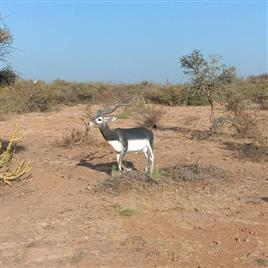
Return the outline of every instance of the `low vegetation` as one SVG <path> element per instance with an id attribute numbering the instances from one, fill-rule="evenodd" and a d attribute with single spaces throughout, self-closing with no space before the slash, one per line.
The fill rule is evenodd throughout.
<path id="1" fill-rule="evenodd" d="M 56 141 L 56 145 L 60 147 L 70 147 L 82 145 L 90 145 L 95 144 L 93 145 L 98 145 L 98 143 L 93 135 L 90 131 L 89 127 L 88 127 L 86 122 L 84 122 L 84 128 L 82 129 L 76 129 L 66 130 L 66 131 L 62 136 L 62 138 Z"/>
<path id="2" fill-rule="evenodd" d="M 140 109 L 140 112 L 136 113 L 137 123 L 142 126 L 153 129 L 159 128 L 160 124 L 160 121 L 164 114 L 164 112 L 162 108 L 151 105 L 148 105 Z"/>
<path id="3" fill-rule="evenodd" d="M 143 172 L 137 170 L 127 171 L 120 173 L 116 174 L 116 176 L 111 176 L 107 178 L 95 187 L 95 192 L 105 192 L 113 194 L 118 194 L 131 191 L 136 191 L 138 192 L 146 190 L 155 190 L 163 188 L 161 187 L 178 186 L 175 184 L 185 181 L 189 181 L 205 179 L 220 179 L 225 178 L 226 172 L 222 169 L 218 167 L 211 165 L 206 165 L 197 163 L 189 164 L 179 163 L 175 166 L 163 168 L 156 168 L 153 173 L 152 176 L 148 176 Z"/>
<path id="4" fill-rule="evenodd" d="M 211 130 L 215 132 L 221 132 L 223 128 L 233 131 L 232 135 L 233 134 L 240 138 L 251 138 L 257 141 L 263 140 L 262 134 L 259 131 L 257 125 L 257 120 L 255 115 L 252 111 L 252 106 L 256 100 L 256 95 L 259 89 L 264 93 L 266 89 L 268 95 L 268 88 L 263 87 L 263 82 L 261 82 L 261 86 L 256 88 L 256 83 L 250 79 L 244 82 L 238 81 L 225 89 L 223 98 L 224 98 L 225 113 L 223 116 L 216 118 L 213 122 Z M 260 106 L 261 110 L 262 108 L 261 104 Z"/>
<path id="5" fill-rule="evenodd" d="M 41 81 L 36 82 L 23 80 L 18 80 L 12 85 L 8 85 L 4 84 L 0 86 L 1 98 L 1 112 L 5 114 L 10 113 L 45 112 L 63 105 L 70 105 L 94 103 L 107 103 L 116 98 L 136 95 L 143 99 L 145 104 L 158 104 L 171 106 L 184 105 L 206 105 L 210 103 L 204 91 L 195 89 L 189 84 L 167 85 L 163 85 L 144 82 L 137 84 L 125 84 L 83 83 L 69 82 L 62 80 L 56 80 L 52 83 L 48 83 Z M 240 107 L 230 107 L 238 103 L 238 98 L 242 98 L 248 102 L 245 104 L 256 104 L 263 110 L 268 108 L 268 79 L 256 77 L 252 77 L 245 80 L 238 79 L 234 82 L 225 86 L 214 94 L 214 101 L 222 103 L 228 103 L 230 109 L 237 109 Z M 231 93 L 228 99 L 228 92 Z M 124 113 L 123 117 L 128 116 Z"/>
<path id="6" fill-rule="evenodd" d="M 121 216 L 124 217 L 129 217 L 134 215 L 135 213 L 136 215 L 136 210 L 132 208 L 123 208 L 120 204 L 116 203 L 112 206 L 116 212 Z"/>

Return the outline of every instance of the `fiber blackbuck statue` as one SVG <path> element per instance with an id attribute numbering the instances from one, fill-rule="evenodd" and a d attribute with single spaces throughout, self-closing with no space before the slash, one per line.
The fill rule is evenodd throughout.
<path id="1" fill-rule="evenodd" d="M 110 106 L 103 109 L 98 110 L 95 116 L 90 120 L 89 125 L 91 127 L 95 127 L 99 128 L 101 133 L 106 141 L 111 145 L 116 152 L 117 157 L 118 169 L 120 170 L 125 169 L 129 170 L 123 164 L 123 158 L 127 152 L 139 152 L 143 151 L 148 161 L 147 167 L 145 171 L 148 175 L 152 174 L 154 161 L 153 146 L 154 137 L 152 131 L 148 129 L 143 127 L 127 128 L 121 128 L 111 129 L 108 124 L 117 118 L 109 115 L 113 112 L 120 107 L 124 106 L 128 106 L 132 104 L 135 99 L 133 99 L 129 102 L 124 102 L 120 99 L 114 103 Z"/>

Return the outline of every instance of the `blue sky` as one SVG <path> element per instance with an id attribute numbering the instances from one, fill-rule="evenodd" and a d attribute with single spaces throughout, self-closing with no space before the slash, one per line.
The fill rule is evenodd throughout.
<path id="1" fill-rule="evenodd" d="M 183 82 L 186 78 L 183 74 L 179 64 L 179 58 L 196 48 L 201 50 L 205 55 L 222 55 L 224 64 L 236 66 L 239 76 L 263 73 L 267 71 L 267 2 L 263 1 L 169 1 L 34 1 L 15 1 L 1 0 L 1 13 L 14 36 L 15 52 L 9 57 L 9 61 L 22 77 L 26 79 L 39 79 L 50 81 L 58 78 L 74 81 L 136 82 L 147 80 L 155 82 L 165 83 L 167 78 L 172 83 Z"/>

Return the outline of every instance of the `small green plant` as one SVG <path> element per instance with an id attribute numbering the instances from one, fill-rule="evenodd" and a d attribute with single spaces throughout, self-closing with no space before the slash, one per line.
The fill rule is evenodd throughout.
<path id="1" fill-rule="evenodd" d="M 161 172 L 158 166 L 156 166 L 153 170 L 152 174 L 150 176 L 153 180 L 157 182 L 160 181 L 161 177 Z"/>
<path id="2" fill-rule="evenodd" d="M 199 90 L 195 90 L 194 88 L 188 86 L 183 89 L 181 93 L 182 97 L 181 96 L 182 102 L 182 103 L 188 106 L 201 106 L 208 105 L 209 103 L 206 96 L 204 92 Z"/>
<path id="3" fill-rule="evenodd" d="M 0 85 L 3 86 L 14 85 L 16 81 L 17 77 L 17 74 L 12 70 L 10 66 L 6 67 L 1 70 L 0 71 Z"/>
<path id="4" fill-rule="evenodd" d="M 263 266 L 268 267 L 268 259 L 260 258 L 258 258 L 257 261 L 258 265 L 259 265 Z"/>
<path id="5" fill-rule="evenodd" d="M 113 164 L 111 172 L 111 177 L 117 177 L 119 174 L 120 176 L 120 172 L 115 164 L 114 166 Z"/>
<path id="6" fill-rule="evenodd" d="M 120 204 L 116 203 L 112 206 L 115 209 L 120 216 L 127 217 L 134 216 L 132 215 L 136 214 L 136 210 L 132 208 L 123 208 Z"/>

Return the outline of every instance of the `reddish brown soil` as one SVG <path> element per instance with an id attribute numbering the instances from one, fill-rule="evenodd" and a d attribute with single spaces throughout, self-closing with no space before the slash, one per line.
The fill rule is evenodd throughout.
<path id="1" fill-rule="evenodd" d="M 154 131 L 156 137 L 155 154 L 158 168 L 173 166 L 178 162 L 208 164 L 223 168 L 226 172 L 226 178 L 183 181 L 175 187 L 162 188 L 158 190 L 130 191 L 114 195 L 106 193 L 96 193 L 91 189 L 107 177 L 115 159 L 115 155 L 109 146 L 102 142 L 102 137 L 96 128 L 92 130 L 98 141 L 98 146 L 83 145 L 66 148 L 56 146 L 56 141 L 60 139 L 67 129 L 84 128 L 80 118 L 84 116 L 85 106 L 67 107 L 59 112 L 27 114 L 12 116 L 6 121 L 0 122 L 1 138 L 8 139 L 17 122 L 23 127 L 26 135 L 17 152 L 16 161 L 23 159 L 32 160 L 32 177 L 15 182 L 10 186 L 0 183 L 1 195 L 1 267 L 190 267 L 212 268 L 219 267 L 263 267 L 268 265 L 268 163 L 242 159 L 225 142 L 234 143 L 241 142 L 230 137 L 220 137 L 210 140 L 191 139 L 189 131 L 193 129 L 203 131 L 209 127 L 209 107 L 189 107 L 165 108 L 166 113 L 161 122 L 163 129 Z M 142 154 L 130 154 L 125 157 L 139 170 L 144 169 L 146 161 Z M 113 125 L 130 127 L 136 125 L 133 119 L 117 120 Z M 263 121 L 262 127 L 268 131 L 267 112 L 258 112 L 259 121 Z M 124 216 L 118 212 L 118 207 L 135 209 L 134 215 Z M 95 153 L 93 159 L 86 156 Z"/>

